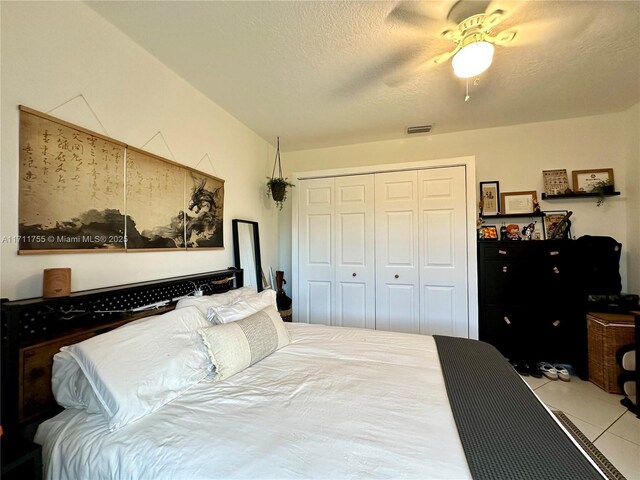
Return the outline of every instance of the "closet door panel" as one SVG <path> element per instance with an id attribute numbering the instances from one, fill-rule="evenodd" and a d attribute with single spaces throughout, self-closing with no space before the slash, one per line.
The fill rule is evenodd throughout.
<path id="1" fill-rule="evenodd" d="M 375 174 L 375 231 L 376 253 L 376 329 L 419 333 L 419 297 L 418 286 L 419 270 L 417 237 L 418 233 L 418 212 L 417 171 Z"/>
<path id="2" fill-rule="evenodd" d="M 375 297 L 374 232 L 374 188 L 373 175 L 335 177 L 336 256 L 336 303 L 335 322 L 338 326 L 375 328 Z"/>
<path id="3" fill-rule="evenodd" d="M 467 272 L 466 212 L 466 195 L 465 166 L 423 170 L 418 172 L 419 195 L 420 247 L 420 332 L 426 334 L 438 334 L 468 337 Z"/>
<path id="4" fill-rule="evenodd" d="M 335 258 L 334 239 L 335 235 L 334 216 L 334 178 L 303 180 L 299 182 L 299 284 L 298 291 L 301 317 L 299 321 L 311 323 L 333 324 L 334 320 L 333 305 L 335 301 Z"/>
<path id="5" fill-rule="evenodd" d="M 309 320 L 309 323 L 331 325 L 332 314 L 333 282 L 329 281 L 317 281 L 311 280 L 306 283 L 308 301 L 306 310 L 306 316 Z"/>
<path id="6" fill-rule="evenodd" d="M 336 319 L 338 325 L 346 327 L 364 328 L 368 327 L 367 322 L 369 311 L 371 307 L 368 303 L 368 294 L 369 286 L 363 282 L 358 283 L 354 282 L 340 282 L 338 285 L 338 296 L 339 302 L 337 306 Z"/>
<path id="7" fill-rule="evenodd" d="M 415 284 L 393 284 L 389 283 L 385 286 L 385 290 L 381 296 L 385 299 L 385 303 L 378 308 L 379 313 L 381 308 L 385 308 L 383 315 L 378 316 L 379 320 L 376 325 L 376 330 L 383 330 L 408 333 L 419 333 L 419 325 L 417 313 L 418 307 L 418 298 Z"/>

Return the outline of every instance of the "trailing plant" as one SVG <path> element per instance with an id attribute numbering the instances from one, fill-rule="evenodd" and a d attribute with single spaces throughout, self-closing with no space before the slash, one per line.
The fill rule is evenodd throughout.
<path id="1" fill-rule="evenodd" d="M 601 206 L 606 200 L 606 195 L 613 193 L 614 188 L 610 181 L 608 179 L 604 180 L 601 180 L 594 184 L 592 188 L 591 193 L 597 193 L 597 207 Z"/>
<path id="2" fill-rule="evenodd" d="M 282 211 L 283 205 L 287 198 L 287 187 L 294 187 L 295 185 L 289 182 L 288 178 L 276 177 L 271 178 L 267 177 L 267 188 L 269 193 L 273 199 L 280 210 Z"/>

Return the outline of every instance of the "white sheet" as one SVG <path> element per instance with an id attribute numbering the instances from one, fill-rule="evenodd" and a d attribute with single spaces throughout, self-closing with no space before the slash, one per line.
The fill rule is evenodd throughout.
<path id="1" fill-rule="evenodd" d="M 100 479 L 105 478 L 152 479 L 251 478 L 369 478 L 464 479 L 470 476 L 446 394 L 433 337 L 377 331 L 301 324 L 287 324 L 293 342 L 251 367 L 224 381 L 214 383 L 206 379 L 178 398 L 148 416 L 110 433 L 102 416 L 70 409 L 40 425 L 35 441 L 43 445 L 46 479 Z"/>

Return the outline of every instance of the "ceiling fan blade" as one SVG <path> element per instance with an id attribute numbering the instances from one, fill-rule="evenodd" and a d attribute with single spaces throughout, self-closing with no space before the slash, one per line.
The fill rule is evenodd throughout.
<path id="1" fill-rule="evenodd" d="M 487 9 L 491 2 L 488 0 L 459 0 L 452 5 L 447 15 L 447 19 L 453 22 L 457 25 L 464 20 L 472 16 L 484 13 Z"/>
<path id="2" fill-rule="evenodd" d="M 499 38 L 503 35 L 508 36 L 508 32 L 518 32 L 510 40 L 505 43 L 496 42 L 496 44 L 511 47 L 517 47 L 531 45 L 544 45 L 563 37 L 567 33 L 558 19 L 549 19 L 547 20 L 538 20 L 518 25 L 511 29 L 498 34 L 495 38 Z"/>
<path id="3" fill-rule="evenodd" d="M 453 50 L 436 56 L 430 59 L 429 62 L 433 62 L 435 64 L 440 64 L 445 62 L 455 55 L 460 49 L 462 47 L 458 46 L 455 46 L 457 47 Z"/>
<path id="4" fill-rule="evenodd" d="M 482 23 L 484 27 L 485 31 L 487 31 L 493 28 L 506 19 L 506 13 L 504 10 L 498 9 L 487 15 Z"/>
<path id="5" fill-rule="evenodd" d="M 441 35 L 444 38 L 451 41 L 456 42 L 459 40 L 460 36 L 460 31 L 457 29 L 447 29 L 442 32 Z"/>
<path id="6" fill-rule="evenodd" d="M 446 20 L 446 16 L 448 9 L 447 2 L 428 2 L 400 1 L 388 14 L 385 21 L 415 28 L 425 33 L 434 32 L 450 23 Z"/>
<path id="7" fill-rule="evenodd" d="M 526 8 L 528 2 L 524 2 L 520 0 L 492 0 L 488 6 L 485 11 L 488 14 L 499 10 L 502 11 L 502 18 L 501 22 L 518 14 L 521 9 Z"/>
<path id="8" fill-rule="evenodd" d="M 487 40 L 496 45 L 500 46 L 504 46 L 508 44 L 515 38 L 518 33 L 516 29 L 506 30 L 507 31 L 500 32 L 494 36 L 487 36 Z"/>
<path id="9" fill-rule="evenodd" d="M 417 77 L 421 74 L 427 72 L 445 62 L 454 55 L 461 48 L 457 46 L 454 50 L 441 54 L 437 55 L 426 60 L 422 60 L 413 62 L 401 71 L 388 76 L 384 81 L 387 86 L 396 87 Z"/>

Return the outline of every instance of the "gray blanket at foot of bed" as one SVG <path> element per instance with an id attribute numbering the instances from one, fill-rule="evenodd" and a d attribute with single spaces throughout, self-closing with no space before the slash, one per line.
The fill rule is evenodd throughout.
<path id="1" fill-rule="evenodd" d="M 494 347 L 483 342 L 461 338 L 435 336 L 448 395 L 457 427 L 472 476 L 477 480 L 529 479 L 534 480 L 586 480 L 603 478 L 560 427 L 514 370 Z"/>

